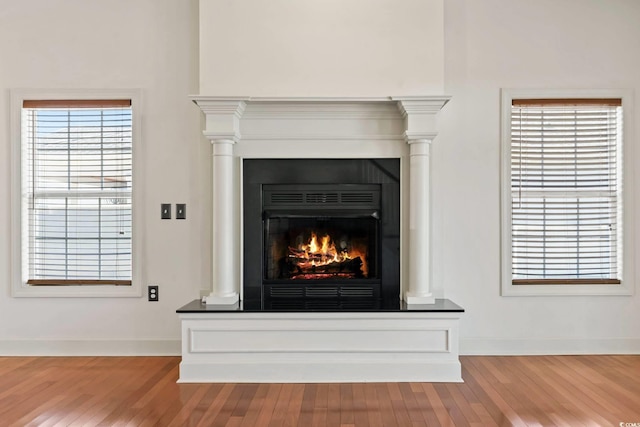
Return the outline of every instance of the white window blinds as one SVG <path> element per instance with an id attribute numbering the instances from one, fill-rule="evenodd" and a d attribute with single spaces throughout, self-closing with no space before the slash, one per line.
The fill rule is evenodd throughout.
<path id="1" fill-rule="evenodd" d="M 622 108 L 620 99 L 574 100 L 513 100 L 511 111 L 511 200 L 512 284 L 620 284 L 621 267 L 622 161 Z"/>
<path id="2" fill-rule="evenodd" d="M 25 211 L 27 225 L 28 269 L 28 285 L 131 285 L 132 173 L 132 113 L 130 100 L 78 100 L 56 101 L 24 101 L 22 112 L 22 135 L 23 151 L 26 155 L 25 170 L 23 178 L 27 201 Z"/>

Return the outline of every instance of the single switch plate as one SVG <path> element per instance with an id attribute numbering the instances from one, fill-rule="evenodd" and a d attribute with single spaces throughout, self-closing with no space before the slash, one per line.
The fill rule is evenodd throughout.
<path id="1" fill-rule="evenodd" d="M 171 219 L 171 204 L 161 204 L 161 219 Z"/>
<path id="2" fill-rule="evenodd" d="M 186 219 L 186 204 L 176 204 L 176 219 Z"/>

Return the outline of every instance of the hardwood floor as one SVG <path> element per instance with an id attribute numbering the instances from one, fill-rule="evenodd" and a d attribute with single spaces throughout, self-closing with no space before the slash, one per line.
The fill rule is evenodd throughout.
<path id="1" fill-rule="evenodd" d="M 640 356 L 562 356 L 500 357 L 462 357 L 464 383 L 250 384 L 177 384 L 179 357 L 82 357 L 0 358 L 0 426 L 95 426 L 287 426 L 483 426 L 537 425 L 554 426 L 612 426 L 640 424 Z"/>

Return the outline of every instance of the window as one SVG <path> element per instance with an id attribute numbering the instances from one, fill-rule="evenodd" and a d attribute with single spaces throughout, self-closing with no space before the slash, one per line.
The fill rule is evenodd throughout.
<path id="1" fill-rule="evenodd" d="M 17 296 L 30 295 L 80 296 L 103 295 L 138 295 L 140 286 L 134 286 L 133 200 L 136 183 L 133 172 L 134 164 L 135 126 L 132 97 L 82 98 L 38 98 L 17 96 L 14 100 L 19 107 L 20 233 L 20 280 L 14 292 Z"/>
<path id="2" fill-rule="evenodd" d="M 623 104 L 621 97 L 521 97 L 507 94 L 503 108 L 509 111 L 504 130 L 507 136 L 503 141 L 503 213 L 507 221 L 503 221 L 503 235 L 509 237 L 503 241 L 503 294 L 617 294 L 630 292 L 623 278 L 626 269 L 624 236 L 626 207 L 623 183 L 624 179 Z"/>

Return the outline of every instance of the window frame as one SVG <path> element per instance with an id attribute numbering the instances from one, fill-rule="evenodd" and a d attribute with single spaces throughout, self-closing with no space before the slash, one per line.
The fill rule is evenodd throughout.
<path id="1" fill-rule="evenodd" d="M 577 90 L 506 89 L 502 89 L 501 96 L 501 216 L 501 296 L 515 296 L 628 295 L 633 295 L 635 287 L 635 231 L 636 223 L 634 215 L 635 209 L 634 190 L 638 188 L 634 166 L 640 164 L 636 156 L 638 151 L 634 149 L 633 121 L 634 121 L 632 92 L 628 90 L 613 89 Z M 622 165 L 623 169 L 622 184 L 622 222 L 620 236 L 622 240 L 622 280 L 620 284 L 513 284 L 512 270 L 511 199 L 511 117 L 512 101 L 519 99 L 606 99 L 619 97 L 622 101 Z"/>
<path id="2" fill-rule="evenodd" d="M 143 201 L 144 175 L 144 147 L 141 132 L 140 112 L 142 104 L 141 91 L 137 89 L 107 90 L 78 89 L 66 90 L 28 89 L 15 89 L 11 91 L 10 126 L 11 148 L 11 251 L 11 296 L 16 297 L 141 297 L 144 280 L 143 260 L 144 237 L 144 205 Z M 22 110 L 24 101 L 35 100 L 70 100 L 130 99 L 132 111 L 132 177 L 133 181 L 132 198 L 132 275 L 130 286 L 112 285 L 73 285 L 65 286 L 55 285 L 49 286 L 45 285 L 31 286 L 26 283 L 28 272 L 28 246 L 26 242 L 28 230 L 24 220 L 27 207 L 25 200 L 23 160 L 27 149 L 22 145 Z"/>

